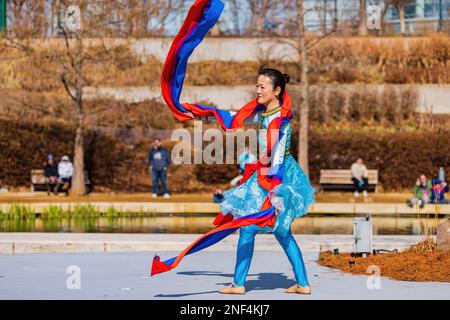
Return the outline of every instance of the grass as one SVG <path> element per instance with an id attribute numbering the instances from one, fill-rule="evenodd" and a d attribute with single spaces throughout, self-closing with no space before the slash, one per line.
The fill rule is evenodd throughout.
<path id="1" fill-rule="evenodd" d="M 13 203 L 9 208 L 9 210 L 5 211 L 0 210 L 0 220 L 20 220 L 33 218 L 33 220 L 36 215 L 35 216 L 35 211 L 28 206 L 16 204 Z"/>
<path id="2" fill-rule="evenodd" d="M 70 214 L 70 210 L 65 210 L 60 207 L 56 206 L 51 206 L 47 208 L 46 208 L 41 212 L 40 217 L 41 219 L 46 220 L 53 219 L 70 218 L 71 212 Z"/>
<path id="3" fill-rule="evenodd" d="M 73 218 L 77 219 L 97 219 L 103 217 L 111 219 L 116 218 L 148 217 L 156 216 L 156 212 L 148 210 L 143 210 L 142 208 L 137 212 L 132 212 L 129 210 L 123 210 L 115 208 L 112 206 L 107 209 L 106 212 L 101 212 L 96 206 L 91 204 L 83 205 L 75 204 L 72 208 L 71 204 L 65 209 L 60 206 L 51 206 L 44 208 L 41 213 L 37 213 L 32 209 L 29 206 L 17 204 L 12 204 L 7 211 L 0 210 L 0 221 L 7 220 L 29 220 L 38 217 L 44 220 L 67 219 Z"/>

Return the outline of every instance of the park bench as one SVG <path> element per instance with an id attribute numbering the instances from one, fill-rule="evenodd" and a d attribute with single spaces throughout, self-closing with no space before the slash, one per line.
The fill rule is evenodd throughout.
<path id="1" fill-rule="evenodd" d="M 31 170 L 31 192 L 40 191 L 47 191 L 47 186 L 46 182 L 45 171 L 42 169 L 33 169 L 35 170 Z M 91 183 L 89 179 L 88 180 L 88 175 L 87 171 L 84 171 L 85 183 L 87 192 L 91 191 Z M 55 185 L 56 184 L 51 184 L 52 189 Z"/>
<path id="2" fill-rule="evenodd" d="M 354 186 L 352 178 L 351 170 L 320 170 L 320 177 L 319 181 L 320 185 L 320 190 L 353 190 Z M 378 170 L 368 170 L 368 191 L 372 191 L 377 192 L 377 186 L 379 181 L 378 176 Z"/>

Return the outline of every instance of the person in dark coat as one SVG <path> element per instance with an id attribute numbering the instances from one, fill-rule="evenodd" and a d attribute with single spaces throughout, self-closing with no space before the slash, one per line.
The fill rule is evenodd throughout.
<path id="1" fill-rule="evenodd" d="M 54 187 L 53 192 L 53 193 L 57 194 L 57 190 L 55 190 L 57 184 L 58 172 L 58 166 L 54 161 L 53 155 L 49 154 L 47 158 L 47 161 L 44 168 L 45 175 L 47 187 L 47 192 L 49 196 L 50 194 L 52 185 Z"/>
<path id="2" fill-rule="evenodd" d="M 167 171 L 168 167 L 170 164 L 170 156 L 168 151 L 163 145 L 162 147 L 161 138 L 156 138 L 154 144 L 154 145 L 149 151 L 147 160 L 153 180 L 153 192 L 152 197 L 155 198 L 158 196 L 159 186 L 159 181 L 161 181 L 162 191 L 164 198 L 169 198 L 170 196 L 168 192 L 166 183 Z"/>

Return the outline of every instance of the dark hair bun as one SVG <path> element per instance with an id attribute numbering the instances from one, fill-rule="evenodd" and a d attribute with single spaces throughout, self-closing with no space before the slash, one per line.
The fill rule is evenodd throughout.
<path id="1" fill-rule="evenodd" d="M 266 69 L 266 66 L 265 65 L 261 65 L 258 70 L 258 74 L 263 74 Z"/>
<path id="2" fill-rule="evenodd" d="M 277 87 L 281 88 L 280 94 L 281 98 L 284 94 L 286 85 L 289 82 L 290 78 L 288 74 L 284 74 L 278 70 L 261 66 L 258 71 L 258 75 L 263 75 L 270 78 L 272 82 L 273 87 L 274 91 Z"/>

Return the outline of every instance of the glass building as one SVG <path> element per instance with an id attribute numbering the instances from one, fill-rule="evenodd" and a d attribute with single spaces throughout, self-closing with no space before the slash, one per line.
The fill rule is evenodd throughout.
<path id="1" fill-rule="evenodd" d="M 307 31 L 319 33 L 333 28 L 337 20 L 338 25 L 358 28 L 360 0 L 304 0 L 305 24 Z M 405 0 L 405 15 L 406 33 L 411 34 L 417 34 L 430 31 L 449 30 L 450 0 Z M 225 9 L 219 21 L 222 33 L 236 35 L 244 33 L 251 17 L 248 1 L 238 1 L 239 5 L 238 12 L 231 10 L 231 0 L 222 0 L 225 4 Z M 167 18 L 166 31 L 168 35 L 174 35 L 180 27 L 187 13 L 194 0 L 185 0 L 179 9 Z M 384 28 L 387 33 L 400 33 L 400 20 L 398 10 L 391 5 L 387 9 L 384 18 Z M 265 29 L 273 29 L 277 27 L 271 19 L 271 15 L 277 14 L 278 20 L 284 16 L 285 20 L 296 21 L 296 10 L 286 10 L 282 13 L 278 12 L 269 12 L 266 17 Z M 367 5 L 379 5 L 384 9 L 385 0 L 367 0 Z M 296 2 L 292 0 L 294 7 Z"/>

